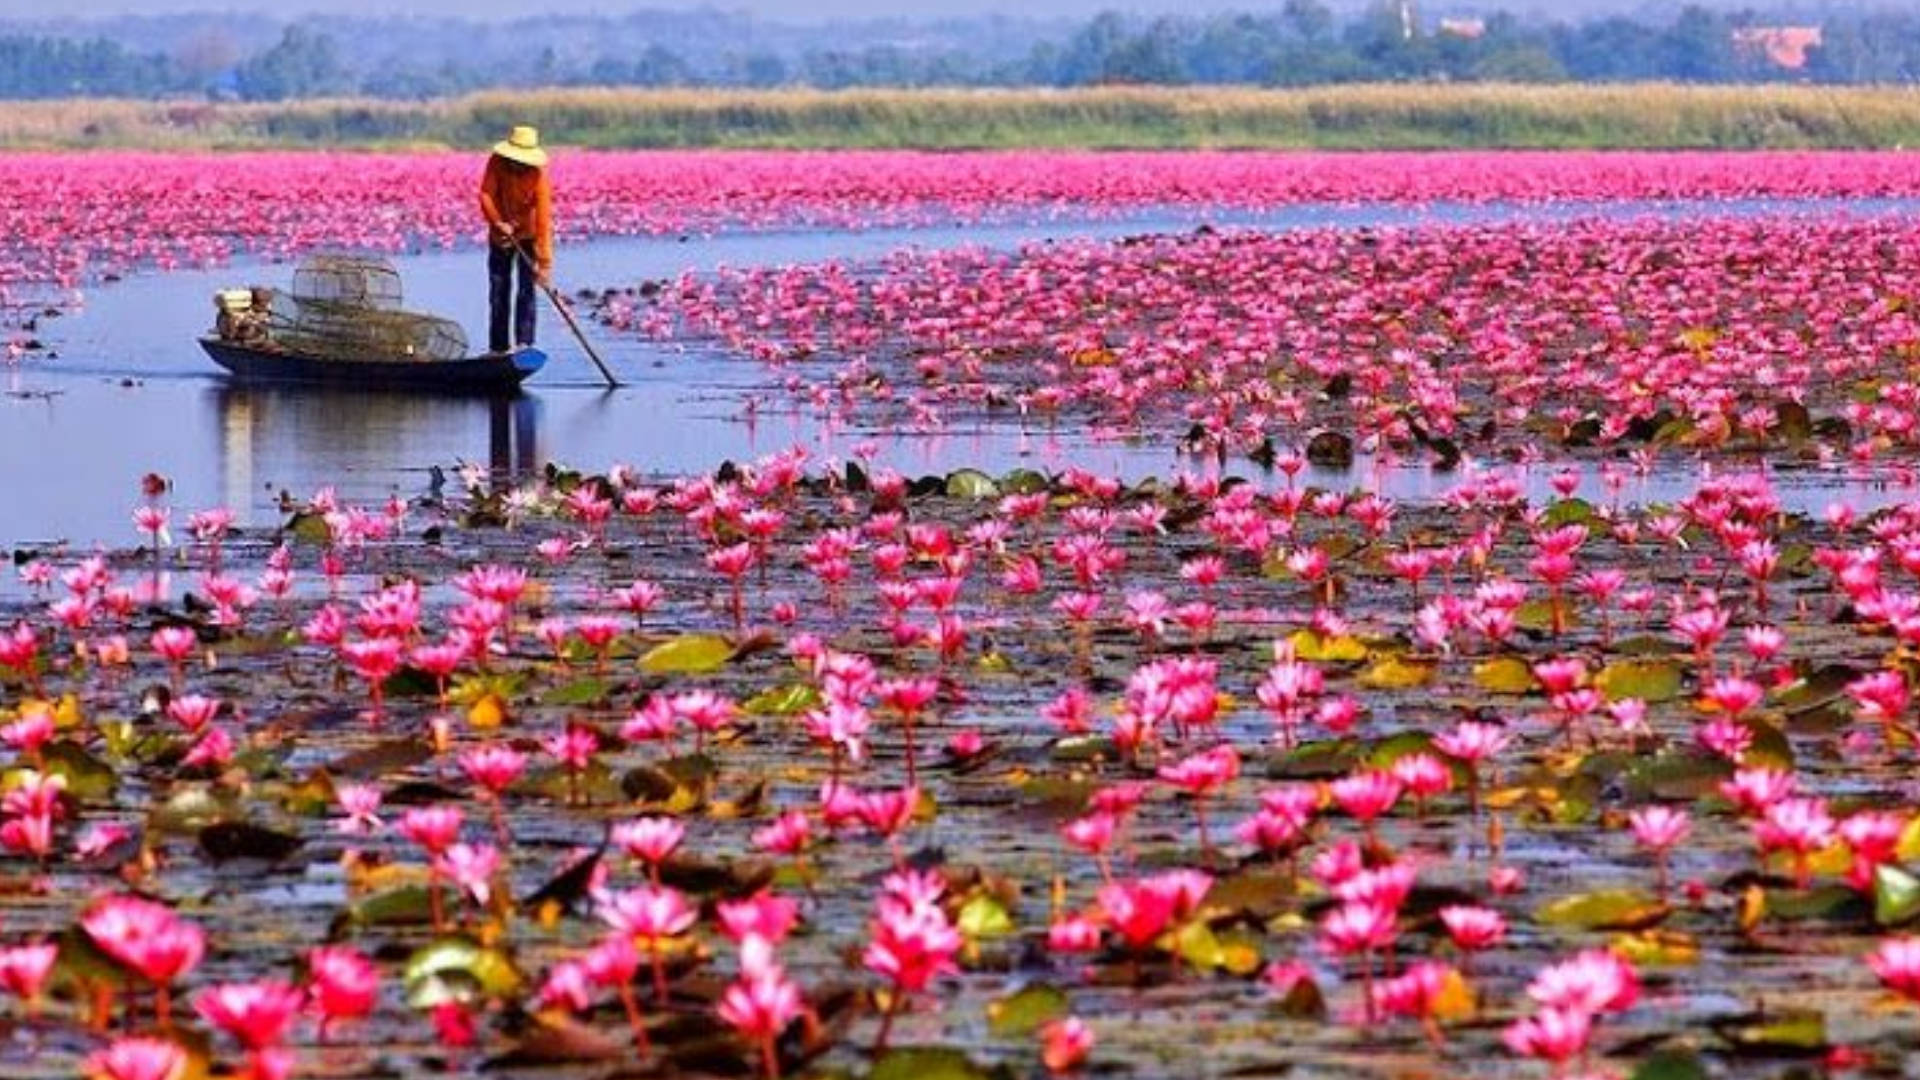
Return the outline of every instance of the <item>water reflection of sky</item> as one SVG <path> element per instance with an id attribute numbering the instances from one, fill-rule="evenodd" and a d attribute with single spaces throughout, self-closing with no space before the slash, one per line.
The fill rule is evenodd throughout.
<path id="1" fill-rule="evenodd" d="M 844 458 L 863 440 L 878 443 L 881 463 L 914 475 L 970 466 L 996 472 L 1020 466 L 1054 472 L 1069 465 L 1136 478 L 1206 470 L 1209 462 L 1181 459 L 1164 443 L 1127 444 L 1010 421 L 956 425 L 933 435 L 837 430 L 788 409 L 753 364 L 598 331 L 600 349 L 630 384 L 608 393 L 550 312 L 543 311 L 542 341 L 554 358 L 520 398 L 506 400 L 243 387 L 230 384 L 193 343 L 210 321 L 213 290 L 245 281 L 285 284 L 288 267 L 253 266 L 147 275 L 93 290 L 79 315 L 45 321 L 39 333 L 60 356 L 33 358 L 0 381 L 0 542 L 133 543 L 128 515 L 140 475 L 155 470 L 173 478 L 177 506 L 230 505 L 244 525 L 272 525 L 281 491 L 301 497 L 326 484 L 356 502 L 425 493 L 430 466 L 475 462 L 523 475 L 549 459 L 595 469 L 620 461 L 657 473 L 697 471 L 802 444 L 820 458 Z M 702 237 L 608 240 L 562 249 L 558 276 L 572 285 L 615 286 L 719 267 L 875 258 L 903 247 L 1011 246 L 1051 237 L 1108 237 L 1213 224 L 1303 228 L 1568 219 L 1590 215 L 1671 217 L 1845 212 L 1859 216 L 1920 213 L 1920 201 L 1818 201 L 1594 206 L 1291 207 L 1269 213 L 1161 211 L 1099 221 L 949 226 L 852 232 L 792 231 Z M 455 316 L 480 341 L 486 281 L 477 252 L 434 252 L 399 259 L 411 307 Z M 1460 479 L 1425 467 L 1362 461 L 1354 470 L 1311 475 L 1322 486 L 1381 490 L 1408 501 L 1437 497 Z M 1844 471 L 1784 474 L 1779 482 L 1794 506 L 1816 509 L 1835 496 L 1866 507 L 1903 499 L 1911 493 L 1848 479 Z M 1619 497 L 1628 502 L 1672 501 L 1698 480 L 1689 467 L 1629 481 Z M 1550 468 L 1523 470 L 1529 489 L 1544 494 Z M 1598 502 L 1610 498 L 1591 474 L 1581 493 Z"/>

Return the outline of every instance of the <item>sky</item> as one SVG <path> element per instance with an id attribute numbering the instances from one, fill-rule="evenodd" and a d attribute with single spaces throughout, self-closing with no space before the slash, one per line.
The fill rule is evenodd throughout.
<path id="1" fill-rule="evenodd" d="M 214 10 L 232 10 L 293 16 L 317 10 L 341 15 L 408 14 L 502 18 L 562 12 L 620 13 L 640 8 L 690 9 L 704 7 L 748 11 L 759 16 L 789 21 L 806 21 L 845 16 L 930 16 L 1003 12 L 1039 17 L 1062 16 L 1082 17 L 1110 9 L 1156 12 L 1189 12 L 1216 10 L 1251 10 L 1280 6 L 1279 0 L 885 0 L 573 0 L 0 0 L 0 17 L 145 15 Z M 1568 0 L 1485 0 L 1486 7 L 1516 9 L 1557 8 Z M 1579 7 L 1633 8 L 1645 0 L 1577 0 Z M 1361 0 L 1332 0 L 1335 8 L 1347 8 Z"/>

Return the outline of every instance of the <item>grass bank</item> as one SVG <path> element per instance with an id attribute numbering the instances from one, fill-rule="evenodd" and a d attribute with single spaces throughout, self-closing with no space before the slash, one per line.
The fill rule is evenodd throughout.
<path id="1" fill-rule="evenodd" d="M 655 91 L 564 89 L 485 93 L 433 101 L 320 100 L 279 104 L 221 104 L 95 100 L 0 103 L 0 148 L 474 147 L 492 140 L 510 123 L 535 122 L 553 143 L 594 147 L 928 148 L 935 149 L 1040 147 L 1417 149 L 1422 148 L 1886 148 L 1920 144 L 1920 92 L 1890 88 L 1635 86 L 1374 85 L 1285 90 L 1238 88 L 1101 88 L 1070 90 Z"/>

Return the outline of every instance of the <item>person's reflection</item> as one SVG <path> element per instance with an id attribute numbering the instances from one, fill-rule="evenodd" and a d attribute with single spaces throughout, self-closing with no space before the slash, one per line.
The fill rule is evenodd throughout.
<path id="1" fill-rule="evenodd" d="M 461 397 L 353 392 L 319 388 L 251 387 L 228 383 L 216 391 L 220 420 L 220 472 L 223 499 L 241 524 L 253 524 L 257 507 L 272 505 L 281 490 L 303 500 L 320 487 L 335 486 L 348 499 L 382 498 L 396 487 L 406 496 L 414 478 L 397 482 L 400 475 L 476 457 L 475 437 L 484 415 L 487 460 L 496 477 L 512 482 L 536 474 L 540 460 L 540 402 L 532 396 Z"/>
<path id="2" fill-rule="evenodd" d="M 511 480 L 524 479 L 537 471 L 539 460 L 537 406 L 536 399 L 522 394 L 506 397 L 497 397 L 489 400 L 489 465 L 495 477 Z"/>

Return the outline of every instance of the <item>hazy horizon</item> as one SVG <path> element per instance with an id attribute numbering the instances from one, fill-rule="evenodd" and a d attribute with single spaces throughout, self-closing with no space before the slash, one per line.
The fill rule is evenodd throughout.
<path id="1" fill-rule="evenodd" d="M 1152 14 L 1279 9 L 1279 0 L 920 0 L 909 7 L 879 0 L 721 0 L 633 0 L 626 2 L 591 0 L 273 0 L 61 0 L 56 10 L 47 10 L 39 0 L 0 0 L 0 20 L 28 21 L 227 12 L 292 19 L 315 14 L 350 16 L 383 15 L 506 19 L 552 15 L 596 14 L 617 15 L 647 9 L 742 11 L 758 17 L 791 23 L 841 18 L 903 18 L 1003 14 L 1037 18 L 1082 18 L 1107 10 Z M 1427 0 L 1420 5 L 1438 10 L 1503 10 L 1565 14 L 1643 10 L 1663 6 L 1640 0 Z M 1335 10 L 1348 11 L 1363 5 L 1367 0 L 1326 0 Z M 1697 0 L 1710 8 L 1740 6 L 1744 0 Z M 1789 6 L 1759 2 L 1744 6 Z"/>

